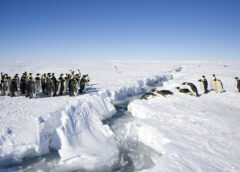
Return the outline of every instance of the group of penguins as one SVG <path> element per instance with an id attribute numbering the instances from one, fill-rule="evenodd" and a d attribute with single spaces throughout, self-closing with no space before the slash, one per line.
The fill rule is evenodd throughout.
<path id="1" fill-rule="evenodd" d="M 81 73 L 79 69 L 78 70 L 74 75 L 74 71 L 70 70 L 70 72 L 65 74 L 66 75 L 62 74 L 61 73 L 58 79 L 56 78 L 54 73 L 44 73 L 41 77 L 39 73 L 37 73 L 35 78 L 33 77 L 31 73 L 24 72 L 21 77 L 20 79 L 17 73 L 12 79 L 8 74 L 6 74 L 0 73 L 0 87 L 1 95 L 4 96 L 10 96 L 12 97 L 20 95 L 25 95 L 30 98 L 35 98 L 37 94 L 41 92 L 46 95 L 50 97 L 62 95 L 64 95 L 68 92 L 70 96 L 77 96 L 79 92 L 80 93 L 85 93 L 86 91 L 86 86 L 89 81 L 89 79 L 88 74 L 82 76 L 82 79 L 81 77 Z"/>
<path id="2" fill-rule="evenodd" d="M 182 83 L 182 85 L 184 85 L 188 88 L 184 88 L 176 87 L 179 93 L 191 95 L 198 97 L 199 96 L 197 88 L 193 83 L 187 82 Z M 148 92 L 143 95 L 142 95 L 140 99 L 150 99 L 156 96 L 164 96 L 173 95 L 173 92 L 169 90 L 158 90 L 154 88 L 153 90 L 152 88 L 152 92 Z M 210 82 L 211 89 L 216 91 L 218 93 L 222 93 L 223 91 L 223 86 L 222 82 L 218 79 L 216 77 L 214 73 Z M 200 82 L 200 86 L 202 90 L 203 94 L 208 93 L 208 82 L 204 75 L 203 75 L 201 79 L 197 80 Z M 237 77 L 235 77 L 237 90 L 240 92 L 240 79 Z"/>

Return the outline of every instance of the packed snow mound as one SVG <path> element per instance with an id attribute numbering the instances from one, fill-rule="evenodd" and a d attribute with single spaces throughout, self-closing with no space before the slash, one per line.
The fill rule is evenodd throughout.
<path id="1" fill-rule="evenodd" d="M 119 101 L 128 96 L 137 95 L 145 92 L 149 87 L 172 78 L 172 75 L 180 70 L 179 64 L 174 63 L 164 64 L 156 64 L 153 68 L 152 63 L 146 64 L 143 62 L 80 62 L 73 63 L 59 62 L 47 62 L 31 63 L 18 62 L 14 63 L 10 62 L 3 62 L 1 68 L 4 72 L 12 75 L 26 71 L 34 73 L 53 72 L 58 76 L 61 73 L 66 73 L 70 69 L 75 70 L 80 69 L 83 74 L 88 73 L 91 81 L 87 89 L 87 94 L 77 96 L 77 97 L 62 96 L 54 97 L 47 97 L 40 95 L 35 99 L 28 99 L 22 96 L 18 97 L 0 97 L 0 166 L 21 162 L 23 158 L 38 156 L 48 153 L 51 149 L 58 150 L 60 157 L 60 163 L 71 166 L 72 170 L 81 168 L 90 169 L 103 166 L 111 166 L 118 157 L 118 144 L 114 137 L 111 129 L 106 125 L 102 125 L 102 120 L 111 117 L 115 110 L 113 105 L 115 101 Z M 113 70 L 113 65 L 117 63 L 119 71 Z M 132 72 L 132 68 L 139 68 L 138 72 Z M 139 70 L 144 66 L 147 71 Z"/>

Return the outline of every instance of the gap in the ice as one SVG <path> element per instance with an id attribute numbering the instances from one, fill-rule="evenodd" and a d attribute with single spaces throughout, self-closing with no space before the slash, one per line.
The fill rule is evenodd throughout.
<path id="1" fill-rule="evenodd" d="M 119 171 L 128 172 L 137 171 L 150 168 L 154 166 L 155 165 L 153 159 L 154 157 L 158 157 L 162 155 L 152 149 L 141 142 L 139 142 L 137 138 L 127 138 L 121 137 L 121 131 L 124 127 L 125 124 L 134 120 L 134 117 L 127 111 L 127 107 L 130 101 L 131 100 L 127 100 L 127 101 L 117 104 L 115 104 L 116 112 L 112 117 L 103 121 L 103 124 L 108 124 L 115 134 L 115 136 L 118 141 L 119 145 L 118 144 L 119 150 L 119 161 L 113 166 L 112 170 L 115 171 Z"/>
<path id="2" fill-rule="evenodd" d="M 143 94 L 149 91 L 153 88 L 162 86 L 164 81 L 170 80 L 164 76 L 159 79 L 155 80 L 147 80 L 146 87 L 140 87 L 141 92 L 135 93 L 137 92 L 130 93 L 116 102 L 114 106 L 115 106 L 116 112 L 112 117 L 103 121 L 103 124 L 110 126 L 114 133 L 116 138 L 119 143 L 119 161 L 114 164 L 111 169 L 103 167 L 101 170 L 99 169 L 92 170 L 78 169 L 78 171 L 100 171 L 104 170 L 117 171 L 122 171 L 126 172 L 131 171 L 137 171 L 153 167 L 154 165 L 153 158 L 161 156 L 162 155 L 155 151 L 151 148 L 140 142 L 134 138 L 123 139 L 119 138 L 116 129 L 122 129 L 124 124 L 134 120 L 134 117 L 129 113 L 127 108 L 129 103 L 134 100 L 139 98 Z M 4 167 L 5 170 L 12 171 L 35 171 L 39 170 L 50 171 L 54 169 L 64 170 L 62 169 L 68 170 L 68 167 L 60 167 L 59 163 L 60 159 L 60 155 L 59 155 L 57 150 L 51 150 L 51 148 L 49 153 L 38 157 L 34 157 L 30 158 L 30 157 L 25 158 L 18 164 L 14 164 Z"/>

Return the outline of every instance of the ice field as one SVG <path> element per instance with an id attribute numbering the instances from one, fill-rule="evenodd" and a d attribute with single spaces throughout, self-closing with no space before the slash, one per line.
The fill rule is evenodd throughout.
<path id="1" fill-rule="evenodd" d="M 7 73 L 12 76 L 16 73 L 21 74 L 26 71 L 35 73 L 54 72 L 57 77 L 62 73 L 67 73 L 70 69 L 75 70 L 80 69 L 82 74 L 89 74 L 90 82 L 87 88 L 87 93 L 72 97 L 66 95 L 54 97 L 49 97 L 39 94 L 36 99 L 28 99 L 23 96 L 15 97 L 0 96 L 0 171 L 35 171 L 39 170 L 48 171 L 69 171 L 73 170 L 90 171 L 222 171 L 240 171 L 240 93 L 236 92 L 235 77 L 240 77 L 240 61 L 129 61 L 98 61 L 50 62 L 1 62 L 0 72 Z M 224 92 L 219 94 L 213 91 L 203 95 L 198 81 L 204 74 L 208 81 L 210 90 L 210 80 L 213 73 L 223 82 Z M 175 94 L 167 97 L 158 97 L 148 100 L 138 99 L 143 94 L 151 90 L 154 86 L 157 90 L 166 89 L 170 90 Z M 197 87 L 200 97 L 180 94 L 175 87 L 180 86 L 185 81 L 194 83 Z M 113 67 L 117 65 L 118 71 Z"/>

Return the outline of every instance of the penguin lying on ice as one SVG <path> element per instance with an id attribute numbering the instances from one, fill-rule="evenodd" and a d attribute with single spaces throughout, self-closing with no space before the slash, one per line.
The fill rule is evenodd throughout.
<path id="1" fill-rule="evenodd" d="M 156 96 L 156 94 L 149 92 L 151 93 L 146 93 L 140 97 L 140 99 L 144 99 L 148 100 Z"/>
<path id="2" fill-rule="evenodd" d="M 185 88 L 181 89 L 180 87 L 176 87 L 176 88 L 179 92 L 179 93 L 188 95 L 192 95 L 191 91 L 189 89 Z"/>
<path id="3" fill-rule="evenodd" d="M 153 89 L 152 90 L 152 91 L 154 94 L 164 96 L 164 97 L 169 95 L 173 95 L 173 92 L 172 92 L 168 90 L 156 90 L 155 88 Z"/>
<path id="4" fill-rule="evenodd" d="M 186 85 L 194 96 L 198 97 L 198 95 L 199 97 L 198 92 L 196 87 L 193 83 L 185 82 L 183 83 L 182 84 L 182 85 Z"/>

